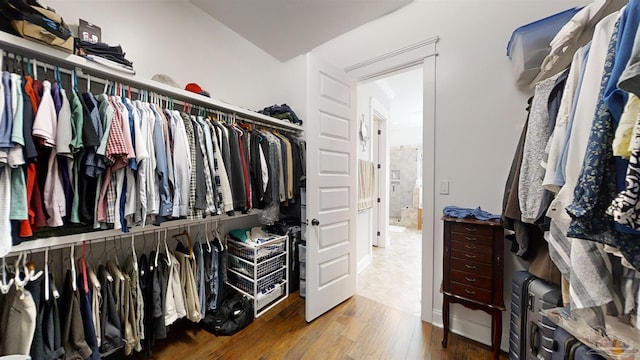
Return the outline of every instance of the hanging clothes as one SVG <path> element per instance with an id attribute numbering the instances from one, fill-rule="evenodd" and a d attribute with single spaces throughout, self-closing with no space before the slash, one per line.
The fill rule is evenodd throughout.
<path id="1" fill-rule="evenodd" d="M 72 271 L 68 270 L 65 277 L 61 304 L 62 324 L 62 340 L 65 353 L 65 359 L 74 359 L 83 360 L 89 358 L 92 354 L 92 350 L 89 346 L 86 341 L 82 315 L 80 308 L 80 301 L 78 289 L 74 289 L 73 283 L 78 280 L 72 276 Z"/>
<path id="2" fill-rule="evenodd" d="M 102 327 L 100 330 L 101 336 L 100 354 L 105 354 L 110 353 L 124 346 L 121 321 L 117 311 L 114 295 L 113 278 L 104 265 L 100 265 L 98 269 L 98 279 L 102 286 L 102 295 L 101 318 L 100 323 Z"/>
<path id="3" fill-rule="evenodd" d="M 30 292 L 21 287 L 16 286 L 12 286 L 7 294 L 0 295 L 0 356 L 18 354 L 25 355 L 29 355 L 36 325 L 36 306 Z"/>

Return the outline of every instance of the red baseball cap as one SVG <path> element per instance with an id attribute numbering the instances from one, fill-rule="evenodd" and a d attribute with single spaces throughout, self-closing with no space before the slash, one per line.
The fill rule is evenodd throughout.
<path id="1" fill-rule="evenodd" d="M 198 84 L 194 83 L 190 83 L 185 86 L 185 90 L 203 95 L 209 97 L 210 95 L 207 91 L 203 90 Z"/>

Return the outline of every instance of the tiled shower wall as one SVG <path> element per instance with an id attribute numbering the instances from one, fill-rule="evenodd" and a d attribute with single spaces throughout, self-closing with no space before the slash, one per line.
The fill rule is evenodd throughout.
<path id="1" fill-rule="evenodd" d="M 389 216 L 393 219 L 401 219 L 401 209 L 406 208 L 413 208 L 413 189 L 417 186 L 421 186 L 421 171 L 422 151 L 420 147 L 416 146 L 395 146 L 390 148 L 390 191 Z"/>

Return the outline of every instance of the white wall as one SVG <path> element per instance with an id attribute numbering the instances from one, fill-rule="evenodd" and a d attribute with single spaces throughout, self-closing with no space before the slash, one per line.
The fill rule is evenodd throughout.
<path id="1" fill-rule="evenodd" d="M 285 66 L 188 2 L 140 1 L 83 1 L 47 0 L 46 5 L 54 8 L 69 24 L 78 24 L 78 17 L 102 27 L 103 41 L 111 45 L 121 45 L 128 59 L 134 63 L 134 68 L 141 77 L 149 79 L 156 73 L 167 74 L 183 87 L 193 81 L 210 92 L 212 97 L 242 107 L 258 110 L 273 104 L 286 102 L 285 86 L 278 85 L 284 74 Z"/>
<path id="2" fill-rule="evenodd" d="M 529 1 L 485 1 L 419 1 L 376 21 L 366 24 L 313 50 L 322 57 L 343 68 L 434 36 L 439 36 L 437 66 L 435 154 L 429 154 L 426 146 L 424 157 L 435 156 L 435 185 L 440 178 L 450 180 L 450 195 L 434 195 L 435 204 L 424 204 L 435 208 L 435 228 L 423 230 L 423 255 L 428 254 L 434 259 L 423 258 L 423 278 L 434 276 L 432 289 L 423 289 L 423 298 L 433 295 L 433 309 L 423 309 L 423 318 L 428 318 L 424 312 L 433 312 L 434 323 L 440 325 L 442 300 L 439 290 L 442 277 L 442 223 L 438 220 L 442 208 L 447 205 L 482 208 L 500 214 L 503 190 L 517 140 L 526 117 L 526 100 L 529 94 L 514 88 L 511 65 L 506 55 L 506 45 L 513 30 L 519 26 L 577 5 L 584 5 L 590 1 Z M 490 343 L 490 317 L 482 313 L 464 309 L 457 306 L 452 307 L 452 325 L 454 330 L 484 343 Z M 505 273 L 505 294 L 509 294 L 510 284 L 514 261 L 510 258 Z M 503 350 L 508 347 L 508 309 L 503 315 Z"/>
<path id="3" fill-rule="evenodd" d="M 394 125 L 391 125 L 389 131 L 389 146 L 417 145 L 422 145 L 423 141 L 422 135 L 423 127 L 394 127 Z M 393 118 L 393 109 L 391 119 L 395 119 Z"/>

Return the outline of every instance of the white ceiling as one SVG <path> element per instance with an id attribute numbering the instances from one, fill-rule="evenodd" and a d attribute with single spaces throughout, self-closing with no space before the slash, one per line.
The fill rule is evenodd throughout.
<path id="1" fill-rule="evenodd" d="M 360 26 L 394 11 L 412 2 L 414 0 L 190 0 L 193 4 L 275 58 L 283 62 L 306 52 L 334 38 Z"/>

